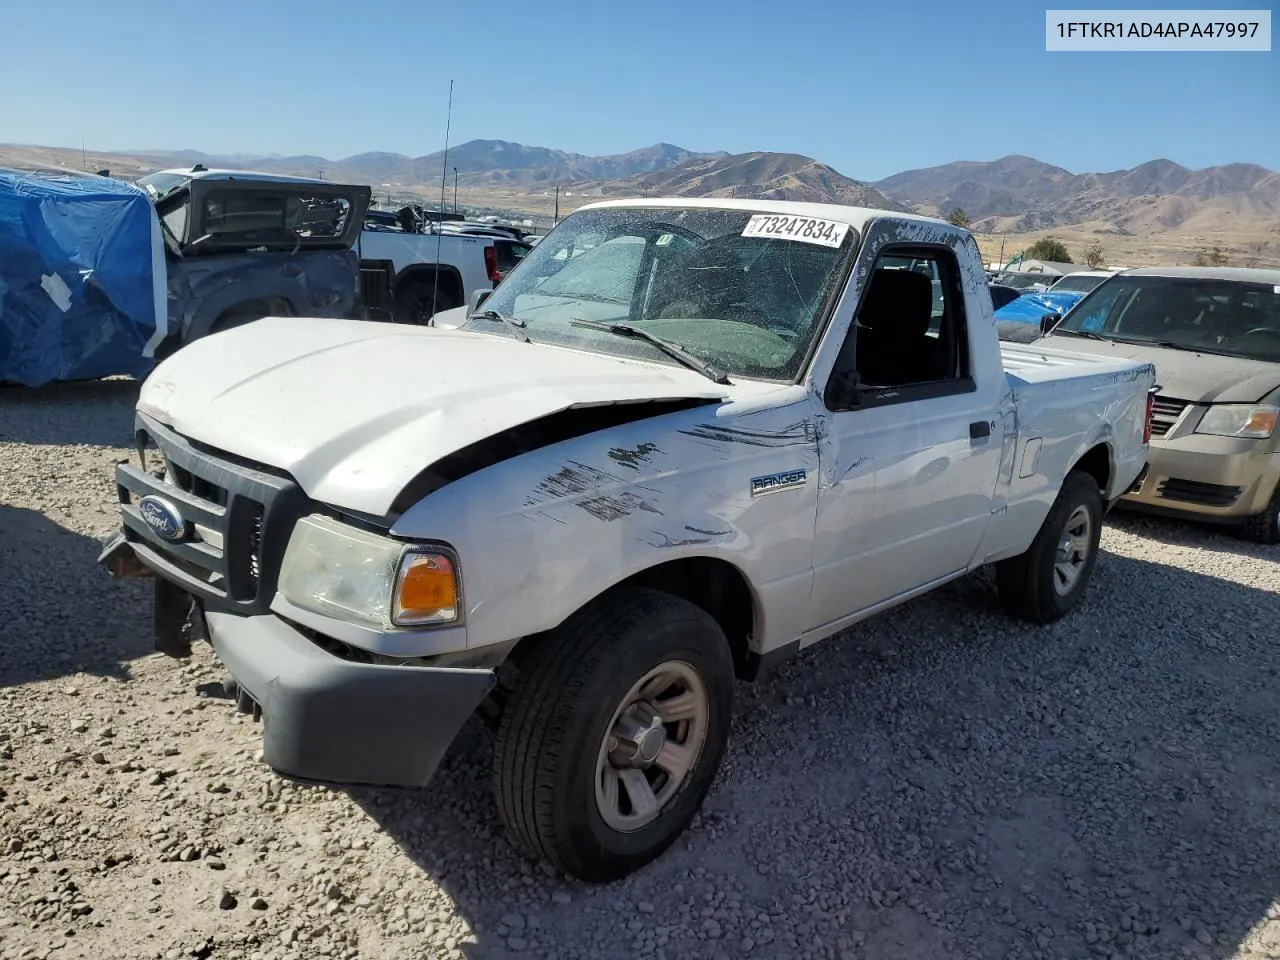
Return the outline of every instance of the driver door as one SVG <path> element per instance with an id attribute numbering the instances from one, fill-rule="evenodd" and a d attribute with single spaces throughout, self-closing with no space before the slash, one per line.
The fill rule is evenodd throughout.
<path id="1" fill-rule="evenodd" d="M 949 247 L 888 248 L 876 259 L 855 318 L 830 378 L 833 385 L 855 374 L 861 387 L 850 400 L 835 400 L 840 391 L 826 390 L 830 429 L 820 448 L 821 483 L 814 540 L 815 577 L 808 628 L 814 633 L 966 570 L 986 533 L 1000 465 L 1000 387 L 1004 378 L 975 376 L 963 292 L 955 255 Z"/>

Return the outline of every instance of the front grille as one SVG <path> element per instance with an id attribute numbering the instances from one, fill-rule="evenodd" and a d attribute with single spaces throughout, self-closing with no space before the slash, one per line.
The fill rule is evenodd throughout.
<path id="1" fill-rule="evenodd" d="M 1174 478 L 1168 478 L 1160 483 L 1157 489 L 1157 494 L 1160 498 L 1205 506 L 1224 508 L 1234 504 L 1244 489 L 1240 487 L 1219 485 Z"/>
<path id="2" fill-rule="evenodd" d="M 1167 434 L 1180 417 L 1188 405 L 1187 401 L 1158 396 L 1154 399 L 1152 414 L 1152 428 L 1151 432 L 1153 437 L 1161 437 Z"/>
<path id="3" fill-rule="evenodd" d="M 266 612 L 274 595 L 276 573 L 294 523 L 306 511 L 307 499 L 293 479 L 275 471 L 191 441 L 140 413 L 134 426 L 140 449 L 153 443 L 165 459 L 164 477 L 158 477 L 129 463 L 117 465 L 116 476 L 125 534 L 144 563 L 212 606 L 249 614 Z M 137 502 L 149 495 L 164 498 L 183 518 L 187 532 L 175 539 L 165 539 L 143 517 Z"/>
<path id="4" fill-rule="evenodd" d="M 261 554 L 263 523 L 263 512 L 261 505 L 257 505 L 252 518 L 248 547 L 249 559 L 249 570 L 251 581 L 256 590 L 261 578 Z"/>

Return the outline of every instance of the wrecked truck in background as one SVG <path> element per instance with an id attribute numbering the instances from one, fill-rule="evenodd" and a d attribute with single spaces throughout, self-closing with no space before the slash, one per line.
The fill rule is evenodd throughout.
<path id="1" fill-rule="evenodd" d="M 251 171 L 208 169 L 198 165 L 190 170 L 163 170 L 140 179 L 137 184 L 149 193 L 158 216 L 168 262 L 168 334 L 156 353 L 159 359 L 192 340 L 267 316 L 303 316 L 334 319 L 363 318 L 361 256 L 354 250 L 371 197 L 371 187 Z"/>
<path id="2" fill-rule="evenodd" d="M 271 315 L 347 318 L 363 318 L 365 273 L 354 247 L 370 197 L 370 188 L 295 177 L 201 168 L 159 171 L 132 184 L 102 176 L 0 171 L 0 381 L 30 386 L 124 374 L 143 377 L 156 362 L 194 339 Z"/>
<path id="3" fill-rule="evenodd" d="M 148 370 L 166 310 L 164 250 L 159 225 L 146 192 L 133 185 L 104 177 L 0 170 L 0 381 L 35 387 L 52 381 L 86 379 L 121 374 L 140 376 Z"/>

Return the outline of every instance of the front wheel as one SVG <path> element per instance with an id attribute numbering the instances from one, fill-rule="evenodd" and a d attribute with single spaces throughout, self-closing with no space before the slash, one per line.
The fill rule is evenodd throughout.
<path id="1" fill-rule="evenodd" d="M 1262 513 L 1249 517 L 1242 526 L 1242 531 L 1247 538 L 1255 542 L 1270 545 L 1280 543 L 1280 485 L 1279 483 L 1267 507 Z"/>
<path id="2" fill-rule="evenodd" d="M 734 673 L 728 645 L 717 623 L 698 606 L 659 591 L 639 589 L 618 592 L 572 618 L 560 629 L 541 639 L 522 665 L 498 729 L 495 753 L 495 784 L 500 815 L 517 845 L 569 875 L 591 883 L 620 878 L 658 857 L 688 826 L 711 786 L 727 742 L 731 716 Z"/>
<path id="3" fill-rule="evenodd" d="M 1103 513 L 1101 494 L 1094 477 L 1080 471 L 1072 471 L 1067 475 L 1056 499 L 1031 545 L 1023 554 L 998 562 L 996 571 L 998 592 L 1002 603 L 1011 613 L 1033 622 L 1048 623 L 1065 616 L 1082 599 L 1097 559 Z"/>

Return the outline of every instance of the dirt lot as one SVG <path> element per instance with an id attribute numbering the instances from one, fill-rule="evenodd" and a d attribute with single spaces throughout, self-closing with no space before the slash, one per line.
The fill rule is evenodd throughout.
<path id="1" fill-rule="evenodd" d="M 571 884 L 516 856 L 502 835 L 488 790 L 489 745 L 482 728 L 468 730 L 432 786 L 421 793 L 339 792 L 282 784 L 257 761 L 260 728 L 200 689 L 220 676 L 205 647 L 187 664 L 149 654 L 150 597 L 143 585 L 114 583 L 95 566 L 96 535 L 115 525 L 111 464 L 125 456 L 134 386 L 127 381 L 0 396 L 0 957 L 231 958 L 770 957 L 879 958 L 1280 957 L 1280 719 L 1277 692 L 1280 553 L 1183 525 L 1115 516 L 1091 592 L 1073 617 L 1047 630 L 1027 629 L 996 612 L 988 579 L 978 575 L 867 624 L 855 637 L 814 647 L 766 684 L 741 690 L 739 715 L 725 768 L 696 827 L 663 860 L 607 889 Z"/>

